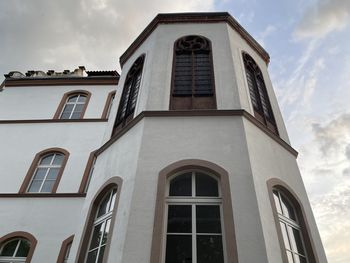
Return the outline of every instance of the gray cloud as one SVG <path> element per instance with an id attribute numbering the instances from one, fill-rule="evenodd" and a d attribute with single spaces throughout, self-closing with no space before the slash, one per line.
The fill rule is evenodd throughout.
<path id="1" fill-rule="evenodd" d="M 142 1 L 130 0 L 126 1 L 118 0 L 80 0 L 70 1 L 66 0 L 54 1 L 34 0 L 28 1 L 15 0 L 11 1 L 0 1 L 0 33 L 1 37 L 0 46 L 0 75 L 13 70 L 26 71 L 30 69 L 54 70 L 73 69 L 79 65 L 85 65 L 89 70 L 119 69 L 119 57 L 143 29 L 154 17 L 158 13 L 165 12 L 210 11 L 214 9 L 214 0 L 180 0 L 176 1 L 166 0 L 150 0 Z"/>
<path id="2" fill-rule="evenodd" d="M 320 38 L 325 36 L 329 33 L 335 30 L 341 30 L 345 28 L 349 23 L 350 11 L 350 0 L 317 0 L 313 6 L 306 10 L 300 22 L 295 30 L 294 35 L 297 39 L 312 38 Z"/>

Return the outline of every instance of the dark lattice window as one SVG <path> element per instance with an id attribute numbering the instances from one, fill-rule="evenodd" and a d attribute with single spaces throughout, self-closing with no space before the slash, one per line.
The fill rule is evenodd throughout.
<path id="1" fill-rule="evenodd" d="M 264 124 L 272 131 L 277 134 L 278 133 L 270 102 L 268 96 L 262 73 L 260 69 L 252 57 L 245 53 L 243 53 L 243 56 L 245 67 L 247 82 L 248 86 L 255 117 Z"/>
<path id="2" fill-rule="evenodd" d="M 201 36 L 185 36 L 175 42 L 174 53 L 174 62 L 172 92 L 172 98 L 170 106 L 171 109 L 211 109 L 216 108 L 216 104 L 214 94 L 214 81 L 212 60 L 211 45 L 209 40 Z"/>
<path id="3" fill-rule="evenodd" d="M 118 111 L 115 123 L 114 128 L 113 134 L 119 129 L 126 125 L 126 123 L 130 121 L 133 117 L 137 100 L 137 98 L 140 86 L 144 61 L 144 56 L 140 56 L 134 63 L 128 73 L 126 78 L 122 95 L 119 105 Z"/>

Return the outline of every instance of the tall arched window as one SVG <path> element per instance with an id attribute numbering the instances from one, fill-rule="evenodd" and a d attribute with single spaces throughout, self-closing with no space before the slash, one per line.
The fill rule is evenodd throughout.
<path id="1" fill-rule="evenodd" d="M 172 91 L 170 105 L 170 109 L 176 110 L 197 109 L 215 109 L 216 107 L 214 80 L 214 73 L 213 68 L 211 44 L 209 40 L 203 36 L 191 35 L 189 36 L 185 36 L 177 40 L 174 46 L 174 56 L 172 84 Z"/>
<path id="2" fill-rule="evenodd" d="M 145 56 L 143 54 L 135 61 L 128 73 L 125 82 L 122 95 L 119 104 L 118 111 L 116 119 L 114 126 L 113 134 L 128 123 L 133 117 L 135 109 L 142 76 L 142 72 L 144 61 Z"/>
<path id="3" fill-rule="evenodd" d="M 65 94 L 64 95 L 61 101 L 55 114 L 54 119 L 82 119 L 86 110 L 88 102 L 92 94 L 87 91 L 82 91 L 78 90 L 80 91 L 72 91 Z"/>
<path id="4" fill-rule="evenodd" d="M 36 155 L 20 189 L 20 193 L 55 193 L 56 191 L 66 163 L 68 159 L 69 153 L 63 149 L 57 148 L 53 148 L 41 152 Z"/>
<path id="5" fill-rule="evenodd" d="M 117 209 L 118 198 L 122 181 L 119 177 L 112 177 L 103 185 L 93 199 L 89 212 L 89 213 L 77 254 L 78 256 L 77 262 L 96 263 L 107 262 L 108 253 L 111 241 L 111 235 L 113 231 L 114 222 Z"/>
<path id="6" fill-rule="evenodd" d="M 270 102 L 262 73 L 256 62 L 255 62 L 251 56 L 246 53 L 243 53 L 243 58 L 245 67 L 246 77 L 250 95 L 255 117 L 274 133 L 278 134 L 277 126 L 276 125 Z"/>
<path id="7" fill-rule="evenodd" d="M 31 234 L 24 232 L 14 232 L 1 238 L 0 239 L 0 263 L 28 263 L 31 261 L 37 241 Z"/>
<path id="8" fill-rule="evenodd" d="M 224 257 L 222 229 L 222 199 L 217 179 L 205 173 L 198 171 L 189 171 L 176 176 L 169 180 L 167 198 L 166 196 L 167 213 L 166 244 L 165 263 L 180 263 L 185 262 L 202 263 L 225 263 Z"/>

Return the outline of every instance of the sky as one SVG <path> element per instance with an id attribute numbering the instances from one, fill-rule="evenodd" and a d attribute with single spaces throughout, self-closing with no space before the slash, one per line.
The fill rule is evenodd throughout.
<path id="1" fill-rule="evenodd" d="M 213 11 L 228 11 L 270 54 L 269 72 L 289 134 L 292 146 L 299 151 L 298 162 L 328 258 L 330 263 L 350 263 L 350 109 L 349 105 L 350 93 L 350 0 L 286 0 L 282 1 L 270 0 L 146 0 L 61 0 L 57 1 L 37 0 L 0 0 L 0 75 L 13 70 L 24 72 L 28 70 L 72 70 L 83 64 L 89 70 L 120 70 L 119 57 L 152 19 L 158 13 Z"/>

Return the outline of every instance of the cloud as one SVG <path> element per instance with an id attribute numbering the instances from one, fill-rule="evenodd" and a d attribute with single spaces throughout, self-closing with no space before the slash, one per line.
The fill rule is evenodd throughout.
<path id="1" fill-rule="evenodd" d="M 319 0 L 311 7 L 305 11 L 304 15 L 296 28 L 294 33 L 294 37 L 298 40 L 308 38 L 320 38 L 324 37 L 329 33 L 333 31 L 339 31 L 345 28 L 350 22 L 350 0 Z"/>
<path id="2" fill-rule="evenodd" d="M 159 13 L 197 11 L 212 11 L 214 7 L 214 0 L 148 0 L 142 1 L 130 0 L 126 1 L 118 0 L 77 0 L 73 1 L 67 0 L 54 1 L 36 0 L 28 1 L 14 0 L 12 1 L 0 1 L 0 33 L 1 37 L 0 48 L 0 73 L 4 74 L 12 70 L 26 71 L 32 69 L 40 69 L 44 70 L 51 69 L 59 70 L 75 68 L 79 65 L 84 65 L 90 70 L 109 70 L 118 68 L 118 61 L 120 56 L 151 20 Z"/>

